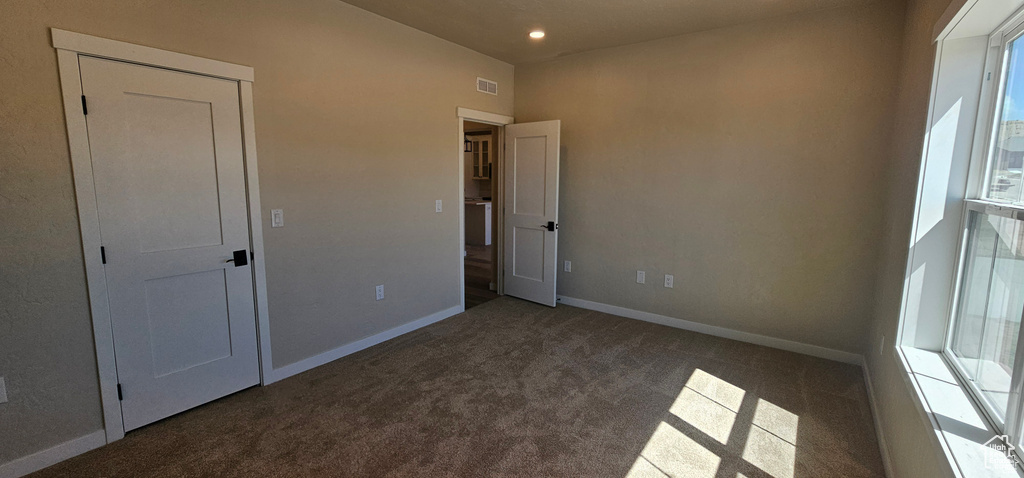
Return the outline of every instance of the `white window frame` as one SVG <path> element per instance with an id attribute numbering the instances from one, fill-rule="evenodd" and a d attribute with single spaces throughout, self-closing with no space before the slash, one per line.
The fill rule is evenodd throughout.
<path id="1" fill-rule="evenodd" d="M 983 86 L 976 125 L 975 144 L 984 144 L 983 148 L 975 148 L 971 158 L 967 195 L 963 200 L 963 209 L 953 285 L 950 295 L 949 314 L 942 354 L 954 372 L 961 385 L 975 402 L 994 428 L 1009 436 L 1014 444 L 1021 445 L 1024 426 L 1024 393 L 1024 326 L 1019 333 L 1006 415 L 1002 416 L 986 395 L 977 387 L 952 349 L 953 338 L 959 307 L 959 302 L 970 234 L 969 225 L 972 212 L 1024 221 L 1024 203 L 1015 203 L 982 198 L 989 190 L 992 178 L 991 164 L 997 144 L 1000 122 L 1007 84 L 1009 56 L 1006 51 L 1009 43 L 1024 36 L 1024 8 L 1016 12 L 989 37 L 990 48 L 985 63 L 986 80 Z"/>

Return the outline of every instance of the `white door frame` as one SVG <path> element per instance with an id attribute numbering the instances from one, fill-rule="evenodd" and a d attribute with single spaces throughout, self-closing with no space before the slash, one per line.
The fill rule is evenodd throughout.
<path id="1" fill-rule="evenodd" d="M 105 276 L 100 254 L 101 236 L 90 149 L 82 99 L 83 92 L 78 57 L 84 55 L 238 81 L 242 124 L 244 162 L 250 233 L 250 245 L 254 258 L 252 264 L 262 385 L 273 381 L 270 375 L 272 370 L 263 239 L 256 150 L 252 90 L 254 71 L 249 67 L 51 28 L 52 44 L 57 51 L 59 71 L 81 233 L 92 321 L 104 424 L 107 443 L 120 439 L 125 434 L 117 388 L 117 374 Z"/>
<path id="2" fill-rule="evenodd" d="M 458 177 L 459 229 L 459 272 L 460 306 L 461 311 L 465 311 L 465 202 L 464 198 L 465 176 L 464 137 L 465 139 L 464 121 L 470 121 L 498 126 L 503 126 L 514 123 L 514 117 L 465 108 L 457 107 L 458 125 L 458 155 L 459 173 Z M 492 184 L 497 181 L 499 195 L 492 195 L 492 204 L 495 208 L 498 220 L 491 226 L 496 229 L 492 232 L 498 255 L 494 266 L 497 270 L 503 261 L 503 243 L 501 239 L 504 229 L 504 211 L 499 207 L 503 184 L 502 180 L 503 176 L 501 167 L 492 168 Z M 499 165 L 503 164 L 504 146 L 504 131 L 502 127 L 494 141 L 498 146 L 495 164 Z M 498 270 L 496 288 L 499 295 L 503 293 L 503 274 Z"/>

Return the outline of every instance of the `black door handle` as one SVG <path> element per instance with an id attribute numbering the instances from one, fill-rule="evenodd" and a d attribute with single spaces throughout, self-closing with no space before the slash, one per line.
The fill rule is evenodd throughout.
<path id="1" fill-rule="evenodd" d="M 558 225 L 553 221 L 549 221 L 546 226 L 546 227 L 548 231 L 553 232 L 558 228 Z"/>
<path id="2" fill-rule="evenodd" d="M 248 265 L 248 254 L 247 250 L 238 250 L 233 252 L 233 258 L 225 261 L 229 263 L 234 263 L 235 267 L 239 267 L 243 266 Z"/>

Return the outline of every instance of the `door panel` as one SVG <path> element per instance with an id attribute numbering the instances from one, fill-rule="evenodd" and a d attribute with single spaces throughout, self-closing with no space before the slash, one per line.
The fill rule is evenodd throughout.
<path id="1" fill-rule="evenodd" d="M 132 169 L 138 189 L 149 192 L 138 197 L 137 214 L 146 214 L 146 218 L 137 216 L 142 252 L 153 252 L 223 244 L 214 144 L 210 135 L 213 129 L 211 104 L 181 99 L 128 94 L 124 97 L 128 104 L 126 110 L 130 132 L 125 139 L 132 142 L 127 149 L 147 151 L 146 162 Z M 191 194 L 180 194 L 188 190 Z M 155 217 L 161 220 L 149 220 Z"/>
<path id="2" fill-rule="evenodd" d="M 249 266 L 237 267 L 227 261 L 235 250 L 249 250 L 249 238 L 238 86 L 237 82 L 83 56 L 79 57 L 84 93 L 88 100 L 87 122 L 102 236 L 107 259 L 105 267 L 118 377 L 123 390 L 122 413 L 127 431 L 259 383 L 259 375 L 252 272 Z"/>
<path id="3" fill-rule="evenodd" d="M 545 217 L 546 189 L 546 181 L 544 181 L 547 169 L 548 158 L 546 145 L 547 141 L 547 136 L 526 137 L 514 138 L 516 158 L 513 174 L 513 213 L 538 217 Z"/>
<path id="4" fill-rule="evenodd" d="M 505 204 L 509 206 L 505 218 L 505 272 L 504 285 L 506 294 L 555 307 L 556 289 L 557 230 L 549 231 L 546 225 L 558 222 L 558 181 L 560 130 L 560 122 L 556 121 L 506 125 L 505 148 Z"/>
<path id="5" fill-rule="evenodd" d="M 146 310 L 152 342 L 153 375 L 157 378 L 231 356 L 231 348 L 226 276 L 222 269 L 155 279 L 145 281 Z"/>
<path id="6" fill-rule="evenodd" d="M 512 274 L 515 278 L 543 282 L 544 278 L 544 244 L 547 231 L 542 229 L 513 227 L 513 249 Z"/>

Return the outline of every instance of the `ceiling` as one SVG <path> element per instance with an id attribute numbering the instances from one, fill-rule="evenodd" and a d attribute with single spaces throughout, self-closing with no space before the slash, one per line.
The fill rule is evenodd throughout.
<path id="1" fill-rule="evenodd" d="M 529 63 L 585 51 L 646 41 L 811 10 L 867 3 L 872 0 L 344 0 L 350 4 L 512 64 Z M 527 36 L 532 29 L 543 29 L 548 35 L 540 41 L 532 40 Z"/>

